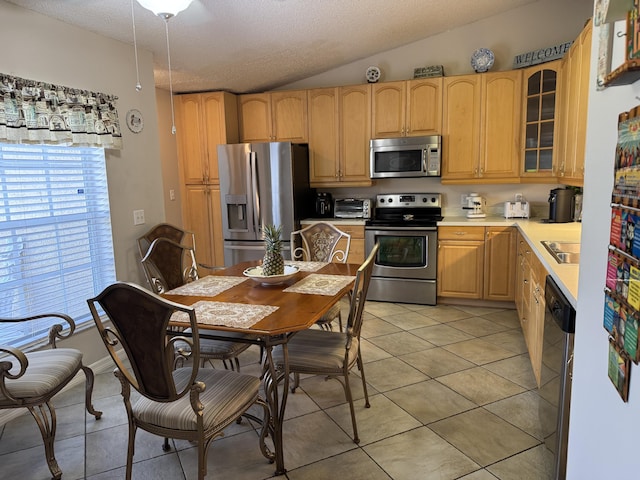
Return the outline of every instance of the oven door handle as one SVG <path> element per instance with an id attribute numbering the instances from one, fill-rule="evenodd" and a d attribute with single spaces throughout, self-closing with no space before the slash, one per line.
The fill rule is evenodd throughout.
<path id="1" fill-rule="evenodd" d="M 402 233 L 401 232 L 429 231 L 429 232 L 433 231 L 437 231 L 437 227 L 427 227 L 421 226 L 409 227 L 403 226 L 399 227 L 383 226 L 365 226 L 365 231 L 380 231 L 389 232 L 389 231 Z"/>

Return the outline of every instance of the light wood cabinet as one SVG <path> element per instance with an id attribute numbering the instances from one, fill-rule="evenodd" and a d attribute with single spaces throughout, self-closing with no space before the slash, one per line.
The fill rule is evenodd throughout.
<path id="1" fill-rule="evenodd" d="M 438 265 L 437 288 L 439 297 L 491 300 L 496 301 L 514 301 L 515 286 L 516 230 L 512 227 L 454 227 L 442 226 L 438 232 Z"/>
<path id="2" fill-rule="evenodd" d="M 209 93 L 179 95 L 175 97 L 176 110 L 176 131 L 181 182 L 183 227 L 195 233 L 197 263 L 213 266 L 220 266 L 224 265 L 217 149 L 218 144 L 238 143 L 238 124 L 236 95 L 225 92 L 207 92 Z"/>
<path id="3" fill-rule="evenodd" d="M 437 297 L 463 298 L 470 299 L 481 299 L 483 295 L 484 257 L 484 241 L 485 227 L 448 227 L 439 227 L 438 234 L 437 285 Z"/>
<path id="4" fill-rule="evenodd" d="M 183 202 L 184 206 L 183 215 L 183 222 L 188 230 L 194 232 L 196 239 L 196 251 L 198 263 L 211 266 L 224 266 L 221 207 L 220 189 L 218 185 L 187 185 L 184 191 Z"/>
<path id="5" fill-rule="evenodd" d="M 240 142 L 255 142 L 288 141 L 300 143 L 308 143 L 307 120 L 307 90 L 293 90 L 254 94 L 247 94 L 238 96 L 238 106 Z"/>
<path id="6" fill-rule="evenodd" d="M 592 23 L 590 19 L 585 27 L 561 62 L 560 70 L 561 84 L 559 93 L 561 98 L 560 102 L 561 111 L 557 133 L 559 145 L 557 160 L 557 174 L 560 181 L 569 185 L 582 186 L 584 175 L 584 163 L 586 139 L 587 110 L 588 106 L 591 44 L 592 32 Z"/>
<path id="7" fill-rule="evenodd" d="M 544 330 L 545 304 L 545 294 L 544 289 L 547 272 L 545 268 L 533 252 L 529 244 L 522 236 L 518 234 L 516 285 L 516 306 L 536 381 L 539 386 L 542 364 L 542 347 Z"/>
<path id="8" fill-rule="evenodd" d="M 371 135 L 370 85 L 354 85 L 356 86 L 316 89 L 308 90 L 308 112 L 310 163 L 310 182 L 312 187 L 349 186 L 371 186 L 369 171 L 369 142 Z"/>
<path id="9" fill-rule="evenodd" d="M 485 238 L 485 254 L 483 298 L 487 300 L 506 301 L 513 301 L 515 297 L 515 269 L 516 247 L 516 235 L 517 231 L 512 227 L 486 227 Z"/>
<path id="10" fill-rule="evenodd" d="M 558 154 L 556 132 L 558 128 L 558 120 L 560 105 L 560 99 L 558 93 L 561 83 L 558 74 L 560 67 L 560 59 L 552 62 L 534 66 L 523 70 L 523 114 L 521 170 L 521 176 L 524 181 L 555 177 L 554 160 Z"/>
<path id="11" fill-rule="evenodd" d="M 443 93 L 443 150 L 442 183 L 479 183 L 489 181 L 496 183 L 519 182 L 519 174 L 522 72 L 518 70 L 510 71 L 444 78 Z"/>
<path id="12" fill-rule="evenodd" d="M 361 264 L 365 261 L 364 225 L 355 225 L 340 223 L 334 223 L 329 219 L 321 220 L 328 223 L 332 223 L 340 230 L 351 235 L 350 246 L 347 258 L 347 263 L 356 264 Z M 300 223 L 303 228 L 317 222 L 317 220 L 304 220 Z M 343 251 L 346 247 L 346 240 L 342 239 L 338 244 L 336 248 Z"/>
<path id="13" fill-rule="evenodd" d="M 373 138 L 381 138 L 428 135 L 440 135 L 442 127 L 442 77 L 434 78 L 382 83 L 373 85 L 372 96 Z"/>
<path id="14" fill-rule="evenodd" d="M 218 182 L 218 169 L 217 148 L 218 144 L 234 143 L 238 142 L 238 121 L 235 95 L 224 92 L 212 92 L 208 93 L 179 95 L 175 97 L 178 152 L 182 184 L 202 184 Z"/>

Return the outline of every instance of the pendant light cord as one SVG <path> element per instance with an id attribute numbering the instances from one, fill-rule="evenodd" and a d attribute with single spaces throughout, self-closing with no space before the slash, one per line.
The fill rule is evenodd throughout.
<path id="1" fill-rule="evenodd" d="M 169 18 L 165 18 L 165 27 L 166 35 L 167 51 L 168 65 L 169 77 L 170 99 L 171 105 L 172 127 L 172 135 L 176 133 L 175 121 L 174 110 L 174 105 L 172 85 L 172 76 L 171 61 L 169 41 L 169 27 L 168 29 Z"/>
<path id="2" fill-rule="evenodd" d="M 139 71 L 139 67 L 137 47 L 137 42 L 135 21 L 134 8 L 134 0 L 131 0 L 131 13 L 133 29 L 134 52 L 135 56 L 136 76 L 136 84 L 135 88 L 138 92 L 142 90 L 142 86 L 140 82 Z"/>

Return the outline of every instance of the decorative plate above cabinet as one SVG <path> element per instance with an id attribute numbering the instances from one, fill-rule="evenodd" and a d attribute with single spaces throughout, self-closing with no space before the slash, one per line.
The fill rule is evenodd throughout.
<path id="1" fill-rule="evenodd" d="M 479 48 L 472 54 L 471 59 L 471 64 L 476 73 L 481 73 L 486 72 L 493 66 L 495 58 L 494 53 L 490 50 L 486 48 Z"/>

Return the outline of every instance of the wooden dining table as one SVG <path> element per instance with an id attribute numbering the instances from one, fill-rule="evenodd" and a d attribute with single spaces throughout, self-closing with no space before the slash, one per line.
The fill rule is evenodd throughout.
<path id="1" fill-rule="evenodd" d="M 259 278 L 255 279 L 245 276 L 244 272 L 258 265 L 260 261 L 253 261 L 214 271 L 211 275 L 167 292 L 162 296 L 173 301 L 195 307 L 201 337 L 230 340 L 229 333 L 234 334 L 232 340 L 257 344 L 263 347 L 265 352 L 263 375 L 264 389 L 271 416 L 268 429 L 272 439 L 275 452 L 271 452 L 263 442 L 260 447 L 276 465 L 275 475 L 285 474 L 282 428 L 289 387 L 289 375 L 287 342 L 296 332 L 310 328 L 334 305 L 353 288 L 357 271 L 360 265 L 352 264 L 308 262 L 285 262 L 299 269 L 292 277 L 278 284 L 264 284 Z M 274 365 L 271 349 L 281 344 L 284 360 L 283 365 Z M 174 322 L 177 327 L 181 322 Z"/>

